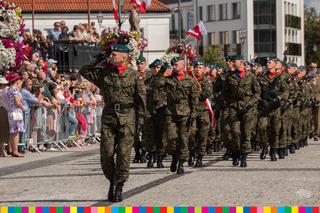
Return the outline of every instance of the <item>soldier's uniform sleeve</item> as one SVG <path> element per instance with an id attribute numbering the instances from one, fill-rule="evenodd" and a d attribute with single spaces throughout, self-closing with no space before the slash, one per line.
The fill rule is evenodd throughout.
<path id="1" fill-rule="evenodd" d="M 280 80 L 280 87 L 281 95 L 280 93 L 279 98 L 280 102 L 283 102 L 289 98 L 289 86 L 286 80 L 282 77 Z"/>
<path id="2" fill-rule="evenodd" d="M 203 85 L 202 86 L 201 96 L 204 98 L 209 98 L 207 99 L 212 100 L 213 96 L 213 86 L 211 82 L 207 79 Z"/>
<path id="3" fill-rule="evenodd" d="M 250 104 L 254 105 L 257 104 L 260 99 L 261 91 L 261 89 L 257 79 L 252 75 L 252 92 L 253 94 L 250 101 Z"/>
<path id="4" fill-rule="evenodd" d="M 137 78 L 136 76 L 135 81 L 136 81 L 135 86 L 135 96 L 134 101 L 136 106 L 137 114 L 140 123 L 142 123 L 143 122 L 145 115 L 147 103 L 147 91 L 146 86 L 144 80 L 139 80 L 138 76 Z"/>
<path id="5" fill-rule="evenodd" d="M 107 73 L 103 70 L 96 68 L 96 65 L 100 62 L 95 59 L 94 59 L 86 65 L 82 66 L 79 71 L 79 72 L 83 77 L 89 81 L 94 84 L 101 89 L 103 88 L 103 80 L 106 74 Z"/>

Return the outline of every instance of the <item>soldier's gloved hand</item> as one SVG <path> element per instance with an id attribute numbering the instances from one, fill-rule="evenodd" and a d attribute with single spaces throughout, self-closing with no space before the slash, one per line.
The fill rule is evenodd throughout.
<path id="1" fill-rule="evenodd" d="M 208 97 L 203 93 L 201 93 L 200 98 L 202 100 L 206 100 Z"/>
<path id="2" fill-rule="evenodd" d="M 245 105 L 242 109 L 241 107 L 240 112 L 241 114 L 245 114 L 254 106 L 252 104 L 249 104 Z"/>
<path id="3" fill-rule="evenodd" d="M 259 105 L 258 105 L 260 109 L 267 111 L 270 107 L 269 101 L 268 103 L 266 100 L 262 99 L 259 101 Z"/>
<path id="4" fill-rule="evenodd" d="M 281 106 L 280 102 L 278 98 L 273 98 L 271 103 L 273 108 L 274 106 L 276 108 Z"/>

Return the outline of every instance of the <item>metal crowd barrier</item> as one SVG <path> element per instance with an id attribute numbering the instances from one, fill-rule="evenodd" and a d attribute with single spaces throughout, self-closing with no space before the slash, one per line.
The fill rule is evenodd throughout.
<path id="1" fill-rule="evenodd" d="M 25 122 L 26 130 L 25 135 L 23 139 L 19 144 L 20 147 L 26 145 L 29 150 L 32 149 L 40 154 L 44 146 L 49 146 L 59 150 L 63 152 L 66 151 L 70 151 L 69 146 L 76 147 L 79 149 L 85 148 L 85 144 L 95 143 L 99 143 L 100 139 L 100 133 L 99 133 L 101 125 L 101 113 L 103 106 L 99 105 L 94 111 L 94 121 L 93 126 L 87 125 L 87 131 L 85 135 L 80 135 L 78 129 L 79 125 L 78 123 L 74 131 L 74 132 L 69 133 L 70 127 L 70 118 L 68 113 L 71 113 L 69 106 L 62 106 L 60 111 L 58 113 L 55 109 L 43 107 L 32 107 L 30 110 L 30 118 L 27 116 L 25 116 Z M 89 126 L 92 129 L 89 132 Z"/>
<path id="2" fill-rule="evenodd" d="M 69 40 L 58 40 L 53 42 L 52 46 L 51 47 L 50 46 L 49 57 L 54 59 L 58 61 L 58 69 L 61 71 L 74 71 L 79 70 L 82 66 L 86 64 L 93 59 L 94 56 L 98 55 L 100 52 L 100 50 L 98 46 L 97 48 L 97 44 L 90 44 L 82 42 Z"/>

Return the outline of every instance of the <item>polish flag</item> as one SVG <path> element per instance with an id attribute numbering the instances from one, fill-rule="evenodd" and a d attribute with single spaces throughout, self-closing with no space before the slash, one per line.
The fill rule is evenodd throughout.
<path id="1" fill-rule="evenodd" d="M 116 1 L 117 0 L 112 0 L 113 8 L 114 19 L 115 19 L 117 23 L 119 19 L 118 8 Z"/>
<path id="2" fill-rule="evenodd" d="M 210 119 L 213 125 L 213 128 L 216 128 L 216 122 L 214 116 L 214 110 L 213 112 L 211 101 L 208 99 L 207 98 L 204 102 L 204 104 L 205 104 L 207 108 L 209 113 Z"/>
<path id="3" fill-rule="evenodd" d="M 191 30 L 190 30 L 186 33 L 187 35 L 195 38 L 200 41 L 201 41 L 201 35 L 207 35 L 208 33 L 203 22 L 201 21 Z"/>
<path id="4" fill-rule="evenodd" d="M 151 4 L 152 3 L 151 1 L 153 0 L 131 0 L 131 4 L 132 3 L 136 4 L 136 11 L 142 13 L 146 13 L 147 9 Z"/>

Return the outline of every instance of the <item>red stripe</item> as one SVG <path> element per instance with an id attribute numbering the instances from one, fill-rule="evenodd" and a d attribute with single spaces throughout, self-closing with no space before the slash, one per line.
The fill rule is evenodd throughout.
<path id="1" fill-rule="evenodd" d="M 222 207 L 216 207 L 216 213 L 222 213 Z"/>
<path id="2" fill-rule="evenodd" d="M 153 213 L 153 207 L 147 207 L 146 209 L 146 213 Z"/>
<path id="3" fill-rule="evenodd" d="M 257 213 L 257 207 L 251 207 L 250 209 L 250 213 Z"/>
<path id="4" fill-rule="evenodd" d="M 91 213 L 91 208 L 89 207 L 84 207 L 84 213 Z"/>
<path id="5" fill-rule="evenodd" d="M 56 213 L 56 207 L 50 207 L 49 210 L 50 213 Z"/>
<path id="6" fill-rule="evenodd" d="M 319 207 L 313 207 L 312 209 L 312 213 L 319 213 Z"/>
<path id="7" fill-rule="evenodd" d="M 167 207 L 160 207 L 160 213 L 167 213 Z"/>

